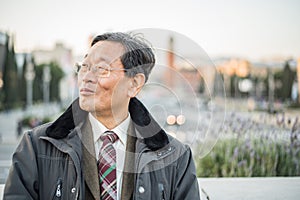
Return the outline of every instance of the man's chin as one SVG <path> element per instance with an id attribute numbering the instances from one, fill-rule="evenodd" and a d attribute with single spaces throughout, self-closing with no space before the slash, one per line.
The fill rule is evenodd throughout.
<path id="1" fill-rule="evenodd" d="M 82 110 L 89 112 L 94 112 L 95 110 L 95 102 L 93 100 L 85 98 L 86 97 L 79 97 L 79 105 Z"/>

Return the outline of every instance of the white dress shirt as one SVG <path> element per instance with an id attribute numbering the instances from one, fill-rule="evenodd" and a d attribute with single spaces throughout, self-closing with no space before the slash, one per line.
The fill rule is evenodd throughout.
<path id="1" fill-rule="evenodd" d="M 127 131 L 129 126 L 130 120 L 130 116 L 128 113 L 128 117 L 120 124 L 116 127 L 114 129 L 110 130 L 107 128 L 100 122 L 90 113 L 89 114 L 89 120 L 91 124 L 92 128 L 94 141 L 96 157 L 97 161 L 99 158 L 99 151 L 102 145 L 102 141 L 100 139 L 100 135 L 107 131 L 112 131 L 117 134 L 119 138 L 113 145 L 116 151 L 116 165 L 117 185 L 117 199 L 120 200 L 121 198 L 123 170 L 124 168 L 125 157 L 127 138 Z"/>

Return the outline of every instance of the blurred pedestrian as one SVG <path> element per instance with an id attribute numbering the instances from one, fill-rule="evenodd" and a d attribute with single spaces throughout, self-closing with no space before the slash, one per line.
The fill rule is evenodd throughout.
<path id="1" fill-rule="evenodd" d="M 190 148 L 168 135 L 158 124 L 144 106 L 136 97 L 144 85 L 155 63 L 155 57 L 153 51 L 145 40 L 139 37 L 124 33 L 108 33 L 95 37 L 82 63 L 77 63 L 79 97 L 55 122 L 42 125 L 26 133 L 13 155 L 13 163 L 4 189 L 4 199 L 144 199 L 200 199 L 194 163 L 192 157 Z"/>
<path id="2" fill-rule="evenodd" d="M 23 120 L 19 120 L 17 124 L 17 136 L 20 137 L 22 133 L 23 124 Z"/>

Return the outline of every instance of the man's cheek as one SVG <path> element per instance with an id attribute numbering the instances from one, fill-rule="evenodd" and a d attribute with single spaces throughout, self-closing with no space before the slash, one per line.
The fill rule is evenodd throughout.
<path id="1" fill-rule="evenodd" d="M 79 89 L 82 83 L 82 79 L 78 77 L 77 80 L 77 86 Z"/>
<path id="2" fill-rule="evenodd" d="M 108 90 L 114 87 L 113 81 L 109 80 L 109 78 L 104 78 L 100 80 L 98 85 L 97 90 Z"/>

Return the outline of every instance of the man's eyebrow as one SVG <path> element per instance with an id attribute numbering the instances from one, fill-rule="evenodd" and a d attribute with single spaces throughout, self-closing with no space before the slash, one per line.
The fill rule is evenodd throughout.
<path id="1" fill-rule="evenodd" d="M 107 56 L 101 55 L 97 58 L 101 61 L 99 62 L 105 61 L 103 62 L 111 63 L 112 62 L 110 58 Z M 85 59 L 90 55 L 88 53 L 84 55 L 84 59 Z M 112 61 L 114 61 L 118 59 L 119 58 L 121 57 L 117 57 L 117 58 Z"/>

